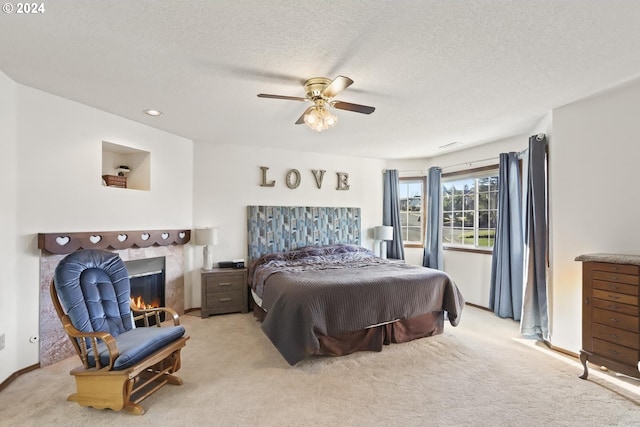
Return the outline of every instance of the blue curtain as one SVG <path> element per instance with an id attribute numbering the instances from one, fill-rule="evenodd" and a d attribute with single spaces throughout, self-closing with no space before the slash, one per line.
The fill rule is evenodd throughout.
<path id="1" fill-rule="evenodd" d="M 520 167 L 517 153 L 500 153 L 498 193 L 498 213 L 496 233 L 492 257 L 491 286 L 489 307 L 498 317 L 520 320 L 522 309 L 523 287 L 523 256 L 524 250 L 522 224 L 522 209 Z"/>
<path id="2" fill-rule="evenodd" d="M 441 173 L 441 168 L 437 167 L 431 167 L 428 172 L 427 193 L 427 218 L 424 249 L 423 266 L 439 270 L 443 270 L 443 258 L 442 235 L 443 222 L 442 213 L 442 196 Z"/>
<path id="3" fill-rule="evenodd" d="M 524 274 L 525 285 L 522 318 L 520 326 L 522 333 L 526 335 L 540 335 L 545 341 L 549 338 L 547 287 L 548 235 L 547 220 L 548 216 L 547 171 L 547 159 L 546 155 L 547 139 L 543 134 L 537 136 L 533 136 L 529 139 L 527 184 L 526 189 L 526 200 L 524 230 L 525 237 Z"/>
<path id="4" fill-rule="evenodd" d="M 392 241 L 387 242 L 387 257 L 393 259 L 399 259 L 404 260 L 404 248 L 403 246 L 399 204 L 399 194 L 398 190 L 399 182 L 398 170 L 386 170 L 384 173 L 383 211 L 383 225 L 393 226 L 393 235 L 394 237 Z"/>

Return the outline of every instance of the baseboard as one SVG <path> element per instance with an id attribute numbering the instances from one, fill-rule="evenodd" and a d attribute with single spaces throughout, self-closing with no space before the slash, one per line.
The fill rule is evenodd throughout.
<path id="1" fill-rule="evenodd" d="M 185 314 L 187 314 L 194 311 L 198 311 L 202 308 L 198 307 L 193 308 L 185 309 Z"/>
<path id="2" fill-rule="evenodd" d="M 541 340 L 540 342 L 547 346 L 550 349 L 555 351 L 572 357 L 579 358 L 579 354 L 563 348 L 555 346 L 549 342 L 547 341 L 543 341 Z"/>
<path id="3" fill-rule="evenodd" d="M 8 378 L 1 383 L 0 384 L 0 392 L 21 375 L 27 373 L 36 369 L 40 368 L 40 364 L 38 363 L 24 368 L 11 374 Z"/>
<path id="4" fill-rule="evenodd" d="M 481 309 L 485 311 L 489 311 L 492 312 L 492 310 L 486 307 L 478 305 L 473 303 L 465 302 L 465 305 L 471 306 L 475 308 Z"/>

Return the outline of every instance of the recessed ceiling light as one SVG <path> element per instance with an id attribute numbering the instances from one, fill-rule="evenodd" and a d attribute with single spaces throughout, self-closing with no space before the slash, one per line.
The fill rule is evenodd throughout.
<path id="1" fill-rule="evenodd" d="M 152 109 L 147 109 L 149 110 L 144 110 L 144 113 L 150 116 L 155 116 L 153 117 L 161 116 L 164 114 L 160 111 Z"/>

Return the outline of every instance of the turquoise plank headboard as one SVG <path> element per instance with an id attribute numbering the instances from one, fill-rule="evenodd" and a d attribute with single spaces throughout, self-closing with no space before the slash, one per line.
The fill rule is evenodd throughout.
<path id="1" fill-rule="evenodd" d="M 360 208 L 340 207 L 300 207 L 278 206 L 247 206 L 248 228 L 248 251 L 249 263 L 263 255 L 270 253 L 292 250 L 311 245 L 323 245 L 340 243 L 361 244 L 361 227 Z"/>

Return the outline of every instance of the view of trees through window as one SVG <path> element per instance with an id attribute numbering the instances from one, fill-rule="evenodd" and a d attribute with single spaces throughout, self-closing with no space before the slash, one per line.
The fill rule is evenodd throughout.
<path id="1" fill-rule="evenodd" d="M 496 170 L 487 172 L 482 175 L 446 179 L 442 179 L 443 201 L 443 245 L 474 247 L 483 249 L 492 248 L 494 244 L 497 216 L 498 172 Z"/>
<path id="2" fill-rule="evenodd" d="M 424 233 L 424 207 L 423 200 L 425 180 L 422 176 L 418 178 L 400 178 L 398 187 L 400 207 L 400 214 L 403 244 L 410 244 L 422 245 Z"/>

